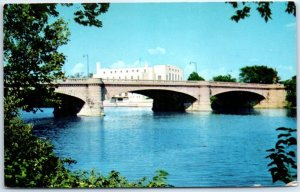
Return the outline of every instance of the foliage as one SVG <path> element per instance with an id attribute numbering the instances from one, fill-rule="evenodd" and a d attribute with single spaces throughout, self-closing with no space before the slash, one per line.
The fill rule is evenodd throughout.
<path id="1" fill-rule="evenodd" d="M 246 83 L 256 83 L 269 84 L 278 83 L 279 79 L 280 79 L 277 74 L 277 71 L 273 69 L 266 66 L 260 66 L 254 65 L 256 66 L 247 66 L 240 69 L 240 71 L 241 71 L 239 75 L 240 77 L 240 81 Z"/>
<path id="2" fill-rule="evenodd" d="M 250 16 L 251 9 L 254 7 L 255 4 L 256 8 L 256 9 L 262 18 L 267 22 L 271 19 L 272 19 L 272 13 L 271 6 L 272 2 L 239 2 L 234 1 L 230 2 L 226 2 L 230 4 L 231 4 L 234 9 L 237 9 L 235 13 L 230 19 L 236 22 L 237 22 Z M 295 17 L 296 15 L 296 6 L 294 2 L 290 1 L 288 3 L 287 1 L 285 12 L 289 13 L 287 14 L 293 14 Z"/>
<path id="3" fill-rule="evenodd" d="M 296 76 L 293 76 L 291 79 L 284 81 L 285 88 L 287 92 L 286 99 L 288 102 L 288 107 L 296 107 L 297 94 L 296 93 Z"/>
<path id="4" fill-rule="evenodd" d="M 33 126 L 29 125 L 25 125 L 21 120 L 17 118 L 13 118 L 8 125 L 5 125 L 4 146 L 5 179 L 5 185 L 9 187 L 43 187 L 48 186 L 50 182 L 52 177 L 56 174 L 57 169 L 63 169 L 61 160 L 53 154 L 53 146 L 49 143 L 33 136 L 31 132 Z"/>
<path id="5" fill-rule="evenodd" d="M 231 75 L 229 74 L 227 75 L 221 75 L 213 77 L 213 81 L 226 82 L 236 82 L 236 78 L 231 77 Z"/>
<path id="6" fill-rule="evenodd" d="M 121 176 L 119 172 L 111 171 L 106 177 L 95 171 L 91 170 L 90 172 L 82 171 L 74 172 L 67 174 L 62 173 L 57 177 L 58 179 L 55 178 L 53 183 L 50 187 L 59 188 L 63 187 L 68 188 L 72 187 L 73 188 L 117 188 L 149 187 L 172 187 L 166 184 L 166 177 L 168 174 L 164 171 L 161 170 L 157 171 L 155 176 L 150 181 L 145 177 L 133 182 L 128 181 L 125 177 Z"/>
<path id="7" fill-rule="evenodd" d="M 102 27 L 102 22 L 96 18 L 99 16 L 103 13 L 105 13 L 108 11 L 109 5 L 108 3 L 89 3 L 87 4 L 82 4 L 83 8 L 83 10 L 79 10 L 74 13 L 75 16 L 74 19 L 76 22 L 85 26 L 91 26 Z"/>
<path id="8" fill-rule="evenodd" d="M 32 5 L 28 4 L 7 4 L 4 8 L 4 85 L 8 92 L 20 99 L 20 103 L 15 107 L 21 107 L 26 110 L 32 110 L 32 105 L 34 101 L 30 98 L 41 101 L 51 97 L 53 97 L 53 90 L 54 92 L 52 81 L 63 77 L 63 73 L 61 72 L 61 68 L 65 60 L 65 56 L 57 51 L 59 47 L 67 43 L 69 35 L 66 23 L 62 19 L 58 19 L 50 23 L 50 17 L 54 17 L 58 15 L 53 4 L 36 4 Z M 41 97 L 36 97 L 38 92 Z M 43 97 L 48 94 L 50 97 Z"/>
<path id="9" fill-rule="evenodd" d="M 278 140 L 274 148 L 268 150 L 266 151 L 269 152 L 269 155 L 265 157 L 268 158 L 272 161 L 268 165 L 269 168 L 270 166 L 269 172 L 271 173 L 273 182 L 282 181 L 286 184 L 296 180 L 297 178 L 297 172 L 296 151 L 297 151 L 296 146 L 297 145 L 296 134 L 292 134 L 296 132 L 296 129 L 281 127 L 275 130 L 279 131 Z"/>
<path id="10" fill-rule="evenodd" d="M 188 80 L 195 81 L 205 81 L 205 79 L 203 77 L 199 76 L 200 75 L 196 72 L 193 72 L 189 75 Z"/>
<path id="11" fill-rule="evenodd" d="M 18 98 L 18 102 L 13 106 L 28 111 L 36 111 L 36 107 L 41 107 L 44 102 L 49 103 L 57 103 L 57 99 L 54 94 L 54 86 L 53 81 L 64 78 L 64 74 L 61 69 L 66 59 L 65 55 L 59 52 L 59 47 L 66 44 L 69 40 L 70 33 L 67 24 L 63 19 L 59 18 L 59 13 L 57 10 L 57 4 L 42 4 L 6 4 L 4 7 L 4 16 L 3 20 L 4 26 L 4 78 L 5 96 L 12 95 Z M 75 11 L 75 21 L 83 25 L 101 27 L 102 23 L 96 17 L 107 11 L 109 4 L 97 3 L 99 4 L 81 4 L 83 10 Z M 73 4 L 66 4 L 65 5 L 70 6 Z"/>

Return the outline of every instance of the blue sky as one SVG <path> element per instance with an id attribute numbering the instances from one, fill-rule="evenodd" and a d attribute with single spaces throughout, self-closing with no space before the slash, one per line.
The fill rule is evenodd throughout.
<path id="1" fill-rule="evenodd" d="M 273 15 L 271 20 L 267 23 L 253 10 L 250 17 L 237 23 L 230 20 L 235 10 L 229 5 L 222 2 L 215 3 L 111 3 L 108 12 L 99 17 L 103 23 L 103 28 L 85 27 L 76 24 L 72 19 L 73 8 L 61 8 L 62 17 L 68 20 L 71 33 L 70 42 L 61 48 L 68 58 L 64 68 L 68 75 L 81 71 L 86 72 L 87 59 L 82 56 L 88 53 L 90 72 L 96 72 L 96 62 L 100 62 L 102 68 L 125 67 L 134 67 L 148 65 L 170 64 L 180 67 L 184 70 L 185 78 L 195 69 L 195 64 L 188 64 L 192 61 L 197 63 L 198 73 L 207 80 L 211 80 L 213 76 L 229 74 L 238 78 L 239 70 L 243 66 L 265 65 L 276 69 L 283 80 L 287 79 L 296 74 L 296 18 L 284 12 L 285 8 L 285 3 L 276 2 L 272 4 Z"/>

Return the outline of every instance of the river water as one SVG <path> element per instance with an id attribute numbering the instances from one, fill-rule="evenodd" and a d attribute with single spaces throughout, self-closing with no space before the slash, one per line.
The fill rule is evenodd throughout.
<path id="1" fill-rule="evenodd" d="M 296 117 L 289 117 L 286 109 L 274 109 L 256 110 L 249 114 L 232 115 L 228 114 L 216 114 L 209 112 L 163 113 L 153 113 L 150 108 L 105 107 L 106 117 L 75 117 L 59 119 L 52 118 L 52 109 L 44 109 L 43 113 L 32 114 L 28 113 L 22 113 L 22 117 L 25 121 L 34 123 L 34 135 L 50 140 L 55 145 L 55 153 L 61 157 L 70 157 L 76 160 L 77 164 L 70 166 L 71 170 L 86 170 L 95 169 L 106 175 L 110 170 L 117 170 L 129 180 L 135 180 L 144 176 L 151 178 L 157 170 L 163 169 L 169 173 L 168 183 L 177 187 L 211 187 L 234 186 L 274 186 L 267 165 L 271 161 L 265 158 L 267 154 L 266 150 L 273 147 L 277 139 L 277 133 L 275 129 L 282 126 L 296 128 Z M 283 183 L 278 183 L 274 185 L 283 185 Z"/>

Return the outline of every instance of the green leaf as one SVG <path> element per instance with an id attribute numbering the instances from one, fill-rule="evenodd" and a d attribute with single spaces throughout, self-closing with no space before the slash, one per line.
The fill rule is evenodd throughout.
<path id="1" fill-rule="evenodd" d="M 275 152 L 275 149 L 271 148 L 273 149 L 269 149 L 265 151 L 269 152 Z"/>
<path id="2" fill-rule="evenodd" d="M 290 151 L 286 154 L 292 157 L 296 157 L 296 156 L 294 151 Z"/>

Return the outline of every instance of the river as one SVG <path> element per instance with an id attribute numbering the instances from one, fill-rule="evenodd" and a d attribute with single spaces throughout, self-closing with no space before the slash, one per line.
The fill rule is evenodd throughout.
<path id="1" fill-rule="evenodd" d="M 277 139 L 277 133 L 275 129 L 282 126 L 296 128 L 296 117 L 289 117 L 287 109 L 267 109 L 255 110 L 251 113 L 235 115 L 227 114 L 216 114 L 209 112 L 163 113 L 153 113 L 150 108 L 106 107 L 105 111 L 106 117 L 73 117 L 58 119 L 52 118 L 52 109 L 44 109 L 44 113 L 22 113 L 22 118 L 27 122 L 34 123 L 34 135 L 50 140 L 55 145 L 55 153 L 61 157 L 70 157 L 78 162 L 71 166 L 70 170 L 86 170 L 95 169 L 106 175 L 110 170 L 116 170 L 130 180 L 135 180 L 144 176 L 151 178 L 157 170 L 161 169 L 169 172 L 168 183 L 177 187 L 211 187 L 234 186 L 266 186 L 283 185 L 283 183 L 273 184 L 267 165 L 271 161 L 265 158 L 267 154 L 266 150 L 273 147 Z"/>

